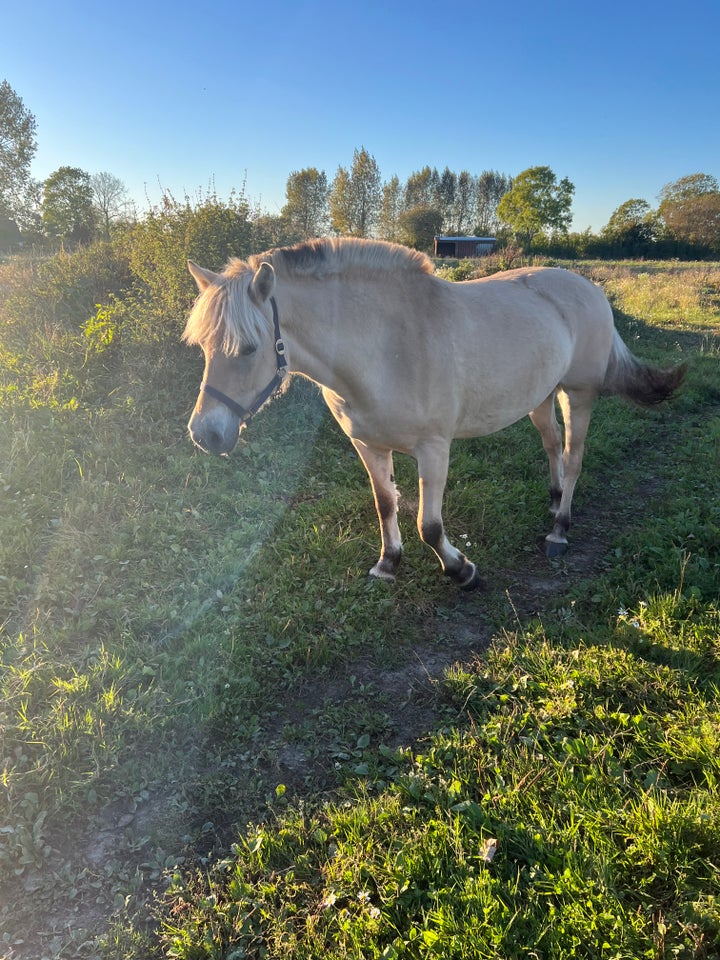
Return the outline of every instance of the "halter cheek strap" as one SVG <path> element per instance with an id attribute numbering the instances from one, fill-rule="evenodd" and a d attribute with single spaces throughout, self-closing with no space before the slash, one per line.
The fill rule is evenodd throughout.
<path id="1" fill-rule="evenodd" d="M 201 390 L 230 409 L 239 419 L 242 425 L 246 424 L 259 410 L 263 405 L 281 386 L 287 373 L 287 360 L 285 354 L 285 347 L 280 331 L 278 311 L 275 299 L 271 296 L 270 301 L 273 315 L 274 337 L 274 346 L 276 357 L 276 373 L 270 382 L 253 401 L 248 410 L 218 389 L 205 382 L 201 386 Z"/>

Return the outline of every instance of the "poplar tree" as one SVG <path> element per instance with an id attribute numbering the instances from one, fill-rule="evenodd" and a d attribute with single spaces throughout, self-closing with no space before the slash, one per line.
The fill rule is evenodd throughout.
<path id="1" fill-rule="evenodd" d="M 454 233 L 457 229 L 455 204 L 458 186 L 458 176 L 446 166 L 439 178 L 436 191 L 434 205 L 442 215 L 442 228 L 445 232 L 452 230 Z"/>
<path id="2" fill-rule="evenodd" d="M 408 211 L 418 207 L 430 208 L 437 206 L 438 188 L 440 180 L 437 169 L 427 165 L 423 168 L 411 174 L 406 181 L 404 196 L 404 209 Z"/>
<path id="3" fill-rule="evenodd" d="M 495 236 L 500 228 L 500 220 L 497 212 L 499 203 L 512 186 L 510 178 L 496 171 L 485 171 L 477 178 L 475 194 L 477 207 L 477 230 L 480 235 L 489 236 Z"/>
<path id="4" fill-rule="evenodd" d="M 458 176 L 454 207 L 454 222 L 458 235 L 465 235 L 473 231 L 473 220 L 476 197 L 476 178 L 465 169 Z"/>
<path id="5" fill-rule="evenodd" d="M 354 204 L 352 192 L 352 182 L 350 172 L 344 167 L 339 165 L 329 195 L 329 209 L 331 226 L 334 232 L 339 235 L 352 235 L 354 226 Z"/>
<path id="6" fill-rule="evenodd" d="M 393 242 L 397 242 L 399 238 L 398 218 L 401 212 L 402 190 L 398 176 L 394 176 L 382 186 L 382 197 L 378 223 L 378 233 L 381 239 Z"/>
<path id="7" fill-rule="evenodd" d="M 302 239 L 308 239 L 323 235 L 326 231 L 328 215 L 328 186 L 326 173 L 311 167 L 297 171 L 293 171 L 288 178 L 286 186 L 286 202 L 281 213 L 295 233 Z"/>
<path id="8" fill-rule="evenodd" d="M 373 156 L 364 147 L 354 151 L 352 167 L 350 171 L 343 167 L 339 167 L 331 188 L 329 199 L 331 225 L 336 234 L 364 237 L 372 236 L 380 211 L 382 191 L 380 170 Z"/>

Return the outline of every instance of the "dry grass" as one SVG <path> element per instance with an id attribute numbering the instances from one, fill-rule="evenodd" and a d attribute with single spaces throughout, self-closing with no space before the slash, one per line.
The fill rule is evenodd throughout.
<path id="1" fill-rule="evenodd" d="M 625 314 L 656 325 L 697 332 L 715 329 L 720 318 L 720 263 L 697 263 L 629 262 L 617 263 L 589 262 L 582 265 L 582 272 L 603 286 L 611 301 Z"/>

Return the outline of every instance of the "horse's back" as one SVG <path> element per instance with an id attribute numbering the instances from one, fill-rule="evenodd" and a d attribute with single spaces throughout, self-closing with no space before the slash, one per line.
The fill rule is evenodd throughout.
<path id="1" fill-rule="evenodd" d="M 561 268 L 535 267 L 517 269 L 496 274 L 465 284 L 469 289 L 474 288 L 481 297 L 495 303 L 503 303 L 519 316 L 530 313 L 546 313 L 541 309 L 543 301 L 563 318 L 570 322 L 581 323 L 589 316 L 595 323 L 603 317 L 612 324 L 612 313 L 604 293 L 598 286 L 579 274 Z"/>
<path id="2" fill-rule="evenodd" d="M 511 343 L 523 339 L 531 353 L 548 351 L 587 363 L 586 353 L 593 352 L 599 362 L 600 374 L 603 374 L 612 344 L 614 325 L 612 311 L 603 290 L 580 275 L 560 268 L 521 268 L 474 281 L 467 285 L 477 318 L 481 322 L 485 339 L 493 334 Z M 582 372 L 590 375 L 589 367 Z"/>

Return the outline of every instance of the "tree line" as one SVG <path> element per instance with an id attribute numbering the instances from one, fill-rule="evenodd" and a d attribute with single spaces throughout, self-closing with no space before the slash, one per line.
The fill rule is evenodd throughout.
<path id="1" fill-rule="evenodd" d="M 720 255 L 720 187 L 716 178 L 703 172 L 689 175 L 662 187 L 655 210 L 645 199 L 631 198 L 615 210 L 599 234 L 570 232 L 574 186 L 566 176 L 560 180 L 549 166 L 533 166 L 514 176 L 488 169 L 478 174 L 426 166 L 412 173 L 403 183 L 396 175 L 384 180 L 375 158 L 363 147 L 355 150 L 351 165 L 338 167 L 332 179 L 314 166 L 291 172 L 286 183 L 284 206 L 276 217 L 254 208 L 244 200 L 244 190 L 224 205 L 232 219 L 244 218 L 258 244 L 270 247 L 330 234 L 380 238 L 431 251 L 435 235 L 495 236 L 500 244 L 513 243 L 525 250 L 567 257 L 701 258 Z M 41 183 L 32 180 L 29 169 L 36 150 L 36 120 L 7 81 L 0 82 L 0 251 L 26 242 L 74 245 L 110 238 L 112 231 L 160 218 L 163 210 L 151 210 L 139 219 L 121 180 L 109 172 L 90 173 L 71 166 L 62 166 Z M 223 206 L 214 195 L 199 202 L 220 210 Z M 166 194 L 161 207 L 183 206 Z"/>
<path id="2" fill-rule="evenodd" d="M 498 203 L 511 186 L 510 177 L 495 171 L 486 171 L 477 176 L 466 170 L 456 173 L 447 167 L 441 172 L 428 165 L 410 175 L 403 184 L 396 175 L 384 182 L 375 158 L 364 147 L 355 150 L 351 167 L 339 166 L 333 180 L 329 181 L 325 172 L 313 167 L 291 172 L 287 180 L 286 201 L 280 216 L 286 231 L 297 235 L 299 239 L 330 233 L 362 237 L 373 236 L 419 248 L 431 248 L 434 235 L 443 234 L 496 236 L 502 225 L 497 214 Z"/>

